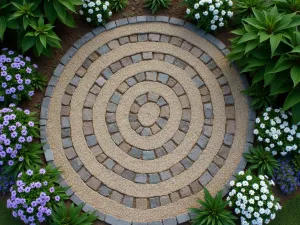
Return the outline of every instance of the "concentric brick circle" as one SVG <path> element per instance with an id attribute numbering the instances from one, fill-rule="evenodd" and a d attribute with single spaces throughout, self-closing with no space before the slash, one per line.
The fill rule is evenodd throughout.
<path id="1" fill-rule="evenodd" d="M 236 172 L 245 166 L 242 154 L 252 140 L 251 132 L 247 135 L 253 114 L 248 108 L 247 99 L 240 93 L 244 87 L 235 68 L 231 66 L 224 55 L 228 52 L 224 45 L 212 36 L 194 28 L 192 25 L 177 19 L 165 17 L 136 17 L 108 23 L 106 28 L 99 27 L 76 42 L 63 58 L 55 71 L 47 89 L 41 112 L 41 133 L 42 141 L 46 141 L 45 154 L 47 161 L 52 162 L 64 172 L 61 184 L 71 186 L 68 193 L 76 204 L 85 202 L 85 211 L 98 210 L 99 218 L 111 224 L 174 224 L 185 222 L 191 218 L 186 209 L 196 205 L 196 200 L 203 197 L 203 187 L 207 187 L 213 194 L 222 189 L 226 195 L 226 184 Z"/>

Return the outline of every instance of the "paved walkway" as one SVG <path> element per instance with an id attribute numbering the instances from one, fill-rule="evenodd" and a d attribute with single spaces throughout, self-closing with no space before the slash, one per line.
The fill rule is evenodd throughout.
<path id="1" fill-rule="evenodd" d="M 47 161 L 60 167 L 64 172 L 61 184 L 73 187 L 67 193 L 75 203 L 85 202 L 84 211 L 97 209 L 100 219 L 112 224 L 128 224 L 171 225 L 188 221 L 192 216 L 185 209 L 197 205 L 196 200 L 203 197 L 203 187 L 207 187 L 213 194 L 222 189 L 225 195 L 228 190 L 227 183 L 236 172 L 244 168 L 245 164 L 242 154 L 247 149 L 253 140 L 251 129 L 254 113 L 249 111 L 247 100 L 240 92 L 245 88 L 235 68 L 231 66 L 224 55 L 228 54 L 228 50 L 221 42 L 210 35 L 181 20 L 165 17 L 136 17 L 108 23 L 105 28 L 98 28 L 77 41 L 62 59 L 55 71 L 47 89 L 41 112 L 41 139 L 48 142 L 44 148 Z"/>

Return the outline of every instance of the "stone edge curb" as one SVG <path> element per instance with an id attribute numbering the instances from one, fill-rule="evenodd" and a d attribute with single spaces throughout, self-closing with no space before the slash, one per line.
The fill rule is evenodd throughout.
<path id="1" fill-rule="evenodd" d="M 46 89 L 44 98 L 43 99 L 41 107 L 40 120 L 40 135 L 41 143 L 46 143 L 43 147 L 45 158 L 48 163 L 55 166 L 53 153 L 48 143 L 46 123 L 48 119 L 48 107 L 55 87 L 65 67 L 76 52 L 82 46 L 96 36 L 108 30 L 114 29 L 114 28 L 130 24 L 153 22 L 168 23 L 172 25 L 181 26 L 195 33 L 204 38 L 218 48 L 222 52 L 225 57 L 230 53 L 230 51 L 223 42 L 201 29 L 196 27 L 195 25 L 178 18 L 163 16 L 137 16 L 133 17 L 125 18 L 109 22 L 104 26 L 100 26 L 94 29 L 77 40 L 61 59 L 60 62 L 54 71 Z M 175 225 L 183 223 L 195 218 L 194 214 L 190 212 L 183 213 L 171 218 L 167 218 L 160 221 L 144 222 L 137 222 L 121 220 L 111 215 L 102 213 L 87 203 L 86 203 L 70 188 L 65 192 L 75 204 L 78 205 L 82 203 L 84 204 L 83 211 L 90 213 L 95 212 L 99 220 L 114 225 Z M 249 106 L 248 125 L 246 143 L 244 148 L 244 152 L 248 152 L 254 141 L 254 136 L 253 132 L 256 115 L 255 111 L 251 107 L 251 98 L 247 96 L 247 102 Z M 246 168 L 246 161 L 244 157 L 242 157 L 235 171 L 232 176 L 222 189 L 223 197 L 228 194 L 230 187 L 229 182 L 235 179 L 235 175 Z M 240 77 L 245 89 L 249 87 L 247 79 L 244 75 Z M 67 182 L 61 177 L 59 182 L 61 186 L 68 187 Z M 237 65 L 235 63 L 231 64 L 240 72 L 241 71 Z"/>

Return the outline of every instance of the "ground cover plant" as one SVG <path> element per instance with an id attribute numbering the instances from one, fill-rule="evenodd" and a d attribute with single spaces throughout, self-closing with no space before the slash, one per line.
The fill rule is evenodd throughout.
<path id="1" fill-rule="evenodd" d="M 145 7 L 150 9 L 152 13 L 153 14 L 157 13 L 161 8 L 168 8 L 171 3 L 171 0 L 145 0 Z"/>
<path id="2" fill-rule="evenodd" d="M 220 0 L 202 0 L 198 1 L 192 0 L 185 0 L 184 3 L 187 7 L 186 13 L 188 18 L 193 20 L 196 22 L 197 26 L 209 32 L 212 32 L 227 25 L 228 21 L 233 15 L 232 7 L 234 2 L 230 0 L 218 1 Z"/>
<path id="3" fill-rule="evenodd" d="M 67 195 L 65 194 L 66 188 L 61 187 L 57 182 L 58 177 L 61 173 L 55 168 L 49 165 L 45 168 L 38 168 L 24 172 L 19 173 L 17 178 L 16 183 L 10 190 L 11 194 L 10 198 L 7 201 L 7 208 L 12 209 L 12 215 L 17 218 L 18 217 L 26 224 L 38 224 L 43 222 L 47 220 L 51 215 L 53 206 L 58 204 L 61 201 L 67 199 Z"/>
<path id="4" fill-rule="evenodd" d="M 241 225 L 258 224 L 269 224 L 271 220 L 274 220 L 276 216 L 276 212 L 282 208 L 275 198 L 270 187 L 276 184 L 266 176 L 260 175 L 258 177 L 249 172 L 240 171 L 236 177 L 236 180 L 229 183 L 232 189 L 229 193 L 229 195 L 226 200 L 229 201 L 229 206 L 233 207 L 235 214 L 240 217 Z"/>
<path id="5" fill-rule="evenodd" d="M 99 0 L 89 1 L 91 0 L 84 0 L 84 3 L 79 11 L 80 15 L 82 15 L 88 23 L 91 23 L 98 26 L 101 24 L 105 24 L 109 18 L 112 14 L 111 10 L 110 9 L 111 7 L 109 2 L 108 1 L 104 1 L 102 2 Z"/>

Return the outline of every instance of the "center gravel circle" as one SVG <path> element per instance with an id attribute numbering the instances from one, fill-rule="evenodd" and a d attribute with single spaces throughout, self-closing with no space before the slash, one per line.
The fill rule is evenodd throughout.
<path id="1" fill-rule="evenodd" d="M 211 35 L 203 37 L 203 33 L 195 33 L 192 29 L 161 22 L 156 22 L 137 24 L 128 24 L 128 19 L 123 19 L 124 25 L 110 29 L 98 28 L 74 44 L 73 54 L 64 57 L 54 74 L 60 71 L 59 77 L 54 75 L 49 84 L 54 93 L 50 97 L 45 97 L 44 101 L 52 102 L 47 107 L 47 141 L 46 160 L 55 163 L 64 173 L 60 184 L 72 186 L 67 193 L 76 204 L 85 203 L 84 211 L 96 210 L 100 219 L 111 224 L 156 225 L 167 225 L 185 222 L 192 217 L 186 209 L 197 205 L 197 199 L 203 199 L 203 187 L 208 188 L 213 195 L 222 188 L 225 194 L 228 188 L 226 184 L 238 170 L 243 169 L 244 164 L 242 153 L 250 146 L 251 137 L 247 137 L 248 121 L 248 106 L 245 98 L 241 93 L 243 86 L 237 72 L 223 54 L 225 47 L 218 42 L 218 48 L 207 40 L 217 42 Z M 42 107 L 41 118 L 45 115 Z"/>
<path id="2" fill-rule="evenodd" d="M 138 114 L 138 119 L 141 124 L 141 125 L 146 126 L 148 127 L 153 125 L 156 121 L 160 113 L 160 109 L 158 105 L 150 102 L 145 104 L 139 109 Z"/>

